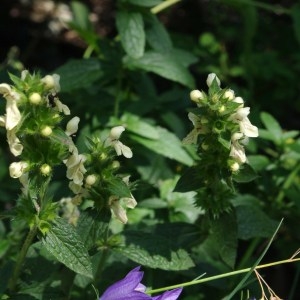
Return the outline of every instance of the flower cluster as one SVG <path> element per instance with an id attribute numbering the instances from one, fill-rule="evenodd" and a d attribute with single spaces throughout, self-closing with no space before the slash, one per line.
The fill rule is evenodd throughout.
<path id="1" fill-rule="evenodd" d="M 197 108 L 191 109 L 188 115 L 194 127 L 190 133 L 184 138 L 183 143 L 196 145 L 199 158 L 196 165 L 193 169 L 199 168 L 197 175 L 199 180 L 198 201 L 199 206 L 208 209 L 213 209 L 217 213 L 227 208 L 229 204 L 227 200 L 233 190 L 232 177 L 237 175 L 245 169 L 245 164 L 247 160 L 244 146 L 250 137 L 258 137 L 258 128 L 250 123 L 248 116 L 250 112 L 250 107 L 244 107 L 244 100 L 240 97 L 235 95 L 234 91 L 228 88 L 222 89 L 220 86 L 220 79 L 213 73 L 208 75 L 207 82 L 209 89 L 208 93 L 198 90 L 193 90 L 190 94 L 191 100 L 197 104 Z"/>
<path id="2" fill-rule="evenodd" d="M 100 298 L 99 300 L 126 300 L 130 299 L 135 300 L 177 300 L 182 291 L 182 288 L 178 288 L 170 291 L 167 291 L 160 295 L 152 297 L 145 293 L 146 288 L 141 282 L 143 277 L 143 273 L 140 269 L 140 267 L 136 267 L 136 268 L 132 270 L 121 280 L 115 283 L 108 288 L 106 290 Z"/>
<path id="3" fill-rule="evenodd" d="M 208 151 L 214 151 L 213 147 L 221 147 L 222 151 L 228 154 L 228 165 L 232 172 L 236 172 L 240 169 L 240 165 L 244 164 L 246 160 L 245 150 L 243 146 L 249 137 L 258 137 L 258 128 L 250 123 L 248 116 L 250 112 L 250 107 L 244 107 L 244 100 L 240 97 L 236 97 L 234 92 L 230 89 L 220 89 L 220 79 L 213 73 L 208 75 L 207 84 L 210 89 L 207 96 L 203 91 L 193 90 L 190 94 L 191 100 L 197 103 L 198 109 L 189 113 L 188 117 L 192 121 L 194 128 L 183 141 L 187 144 L 192 143 L 197 144 L 199 140 L 201 146 L 200 151 L 202 154 Z"/>

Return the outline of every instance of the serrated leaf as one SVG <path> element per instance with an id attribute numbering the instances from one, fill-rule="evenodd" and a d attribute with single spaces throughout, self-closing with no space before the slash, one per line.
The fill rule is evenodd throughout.
<path id="1" fill-rule="evenodd" d="M 60 75 L 60 83 L 62 92 L 70 92 L 70 91 L 86 87 L 90 85 L 101 77 L 103 73 L 101 67 L 99 60 L 92 58 L 89 59 L 71 60 L 54 71 Z"/>
<path id="2" fill-rule="evenodd" d="M 110 179 L 108 183 L 108 190 L 110 191 L 111 195 L 115 195 L 121 198 L 122 197 L 131 197 L 131 195 L 130 190 L 125 182 L 120 178 L 116 178 L 116 177 Z"/>
<path id="3" fill-rule="evenodd" d="M 226 265 L 233 269 L 236 257 L 237 249 L 237 225 L 235 215 L 226 213 L 227 214 L 223 214 L 213 222 L 210 230 L 210 234 L 200 247 L 203 256 L 203 261 L 206 261 L 212 263 L 223 261 Z"/>
<path id="4" fill-rule="evenodd" d="M 151 139 L 157 139 L 159 138 L 159 134 L 155 126 L 154 126 L 143 120 L 137 116 L 129 113 L 125 113 L 121 118 L 122 124 L 125 124 L 127 130 L 138 135 Z"/>
<path id="5" fill-rule="evenodd" d="M 280 125 L 274 117 L 273 117 L 269 114 L 265 112 L 262 112 L 260 115 L 262 121 L 264 125 L 272 136 L 275 143 L 278 143 L 280 140 L 282 136 L 282 129 Z"/>
<path id="6" fill-rule="evenodd" d="M 125 51 L 130 57 L 137 58 L 142 57 L 144 53 L 145 43 L 145 35 L 143 19 L 141 14 L 136 12 L 127 12 L 123 11 L 117 13 L 116 18 L 116 24 L 120 37 L 122 45 Z"/>
<path id="7" fill-rule="evenodd" d="M 113 250 L 142 265 L 165 270 L 186 270 L 194 266 L 194 264 L 187 252 L 183 249 L 176 247 L 171 239 L 161 236 L 157 234 L 145 233 L 138 231 L 125 231 L 126 245 L 123 247 L 115 248 Z"/>
<path id="8" fill-rule="evenodd" d="M 159 139 L 148 139 L 141 136 L 133 135 L 132 134 L 131 138 L 152 151 L 162 155 L 171 159 L 177 160 L 177 161 L 189 166 L 193 165 L 193 160 L 189 154 L 185 151 L 180 140 L 172 133 L 163 128 L 157 126 L 156 129 L 159 135 Z"/>
<path id="9" fill-rule="evenodd" d="M 109 211 L 103 209 L 101 211 L 93 209 L 94 210 L 90 209 L 81 213 L 78 222 L 77 231 L 87 249 L 89 249 L 94 246 L 95 242 L 103 237 L 107 234 L 107 230 L 109 223 L 111 215 Z"/>
<path id="10" fill-rule="evenodd" d="M 165 78 L 173 81 L 178 82 L 192 89 L 195 87 L 195 83 L 194 79 L 186 67 L 185 68 L 182 64 L 167 53 L 163 53 L 152 51 L 147 51 L 142 58 L 136 59 L 129 57 L 124 57 L 124 63 L 128 68 L 139 69 L 154 73 Z"/>
<path id="11" fill-rule="evenodd" d="M 151 7 L 159 4 L 163 1 L 161 0 L 126 0 L 130 3 L 138 6 Z"/>
<path id="12" fill-rule="evenodd" d="M 238 230 L 238 238 L 245 240 L 250 239 L 256 237 L 268 238 L 272 236 L 277 227 L 278 223 L 268 217 L 261 209 L 259 205 L 259 200 L 254 197 L 250 195 L 243 195 L 245 196 L 240 196 L 233 200 L 232 203 L 235 207 L 236 214 L 237 218 Z"/>
<path id="13" fill-rule="evenodd" d="M 85 276 L 91 278 L 93 278 L 92 266 L 88 252 L 78 234 L 73 226 L 69 224 L 63 219 L 60 218 L 55 220 L 51 229 L 47 232 L 46 236 L 42 238 L 42 242 L 47 251 L 51 253 L 58 261 L 62 263 L 70 269 L 77 273 Z"/>

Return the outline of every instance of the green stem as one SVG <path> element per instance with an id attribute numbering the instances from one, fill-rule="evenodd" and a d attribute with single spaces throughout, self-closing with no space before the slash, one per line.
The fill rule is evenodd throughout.
<path id="1" fill-rule="evenodd" d="M 285 195 L 285 191 L 290 187 L 294 180 L 294 179 L 299 171 L 300 169 L 300 163 L 289 175 L 283 185 L 276 199 L 276 203 L 281 203 Z"/>
<path id="2" fill-rule="evenodd" d="M 169 7 L 170 6 L 174 5 L 176 3 L 182 1 L 180 0 L 167 0 L 163 2 L 152 8 L 151 11 L 154 14 L 156 14 Z"/>
<path id="3" fill-rule="evenodd" d="M 247 268 L 222 274 L 205 278 L 188 282 L 170 286 L 153 290 L 147 291 L 147 294 L 151 294 L 160 292 L 176 288 L 189 286 L 198 284 L 223 278 L 232 276 L 244 273 L 246 273 L 252 270 L 252 267 L 248 268 Z M 294 259 L 289 259 L 270 263 L 256 266 L 255 270 L 256 269 L 260 269 L 269 267 L 282 264 L 300 261 L 300 258 L 296 258 Z"/>
<path id="4" fill-rule="evenodd" d="M 25 240 L 18 257 L 14 270 L 13 274 L 9 282 L 9 288 L 10 292 L 14 292 L 16 288 L 17 281 L 20 275 L 21 269 L 23 265 L 28 249 L 32 243 L 33 240 L 36 235 L 37 231 L 37 227 L 36 226 L 32 228 L 31 228 Z"/>
<path id="5" fill-rule="evenodd" d="M 106 260 L 108 256 L 108 249 L 103 249 L 102 252 L 98 265 L 98 266 L 94 279 L 95 277 L 95 282 L 96 284 L 99 280 L 101 276 L 103 269 L 104 263 Z"/>

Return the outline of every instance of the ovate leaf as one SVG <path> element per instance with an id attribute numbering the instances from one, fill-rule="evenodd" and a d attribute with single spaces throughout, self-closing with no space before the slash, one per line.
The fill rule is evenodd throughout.
<path id="1" fill-rule="evenodd" d="M 62 263 L 70 269 L 79 274 L 80 274 L 93 279 L 92 265 L 89 257 L 88 252 L 78 234 L 73 226 L 69 224 L 63 219 L 59 218 L 53 224 L 52 228 L 47 232 L 46 236 L 42 238 L 42 242 L 47 251 L 51 253 L 58 261 Z"/>
<path id="2" fill-rule="evenodd" d="M 116 18 L 116 23 L 121 40 L 122 45 L 125 51 L 130 57 L 137 58 L 142 57 L 144 53 L 145 43 L 145 36 L 143 19 L 141 14 L 136 12 L 127 12 L 123 11 L 117 13 Z"/>
<path id="3" fill-rule="evenodd" d="M 153 51 L 149 51 L 144 54 L 144 56 L 137 59 L 130 57 L 124 57 L 124 63 L 126 67 L 133 69 L 141 69 L 150 72 L 152 72 L 160 76 L 173 81 L 178 82 L 192 89 L 195 85 L 194 79 L 186 67 L 183 66 L 180 62 L 175 59 L 168 53 L 162 53 Z"/>
<path id="4" fill-rule="evenodd" d="M 101 77 L 103 73 L 101 67 L 99 60 L 92 58 L 91 59 L 71 60 L 62 66 L 55 70 L 55 74 L 56 73 L 60 75 L 60 83 L 62 92 L 69 92 L 78 89 L 86 87 L 90 85 Z"/>
<path id="5" fill-rule="evenodd" d="M 185 150 L 182 145 L 181 141 L 172 133 L 163 128 L 157 126 L 156 128 L 159 138 L 157 139 L 148 139 L 141 136 L 136 135 L 132 135 L 131 138 L 152 151 L 162 155 L 171 159 L 177 160 L 177 161 L 189 166 L 193 165 L 193 160 L 189 154 Z"/>
<path id="6" fill-rule="evenodd" d="M 125 244 L 123 247 L 115 248 L 114 250 L 139 264 L 153 268 L 157 268 L 165 270 L 186 270 L 194 266 L 194 264 L 187 252 L 174 244 L 173 239 L 162 236 L 158 234 L 152 235 L 154 234 L 137 231 L 127 231 L 125 234 Z"/>
<path id="7" fill-rule="evenodd" d="M 281 127 L 275 118 L 269 114 L 265 112 L 262 112 L 260 116 L 262 121 L 264 125 L 272 136 L 273 140 L 273 142 L 278 143 L 280 140 L 282 136 L 282 129 Z"/>
<path id="8" fill-rule="evenodd" d="M 233 176 L 233 180 L 240 183 L 244 183 L 249 182 L 257 178 L 258 177 L 256 173 L 253 168 L 249 165 L 247 164 L 243 164 L 241 168 L 238 173 Z"/>

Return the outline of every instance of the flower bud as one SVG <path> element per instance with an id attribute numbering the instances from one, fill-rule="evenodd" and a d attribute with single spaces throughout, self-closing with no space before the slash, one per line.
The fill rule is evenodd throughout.
<path id="1" fill-rule="evenodd" d="M 44 83 L 44 84 L 46 88 L 50 90 L 53 89 L 58 92 L 60 90 L 59 79 L 60 81 L 60 76 L 58 74 L 55 74 L 51 75 L 47 75 L 40 80 Z"/>
<path id="2" fill-rule="evenodd" d="M 86 184 L 90 186 L 94 185 L 97 180 L 97 176 L 93 174 L 89 175 L 88 175 L 85 180 Z"/>
<path id="3" fill-rule="evenodd" d="M 244 101 L 242 97 L 235 97 L 233 100 L 233 102 L 239 103 L 241 105 L 238 107 L 243 107 L 244 103 Z"/>
<path id="4" fill-rule="evenodd" d="M 40 94 L 38 93 L 32 93 L 29 97 L 30 104 L 31 103 L 35 105 L 37 105 L 41 102 L 42 98 Z"/>
<path id="5" fill-rule="evenodd" d="M 117 127 L 113 127 L 110 132 L 110 138 L 113 140 L 118 140 L 120 137 L 123 131 L 125 131 L 125 128 L 122 126 L 115 126 Z"/>
<path id="6" fill-rule="evenodd" d="M 223 113 L 225 111 L 225 107 L 226 106 L 222 105 L 218 108 L 218 112 L 221 113 Z"/>
<path id="7" fill-rule="evenodd" d="M 214 80 L 215 79 L 219 87 L 220 87 L 220 81 L 218 77 L 217 77 L 215 73 L 210 73 L 207 78 L 206 84 L 207 82 L 207 84 L 209 88 Z"/>
<path id="8" fill-rule="evenodd" d="M 203 99 L 203 95 L 201 91 L 197 90 L 194 90 L 190 92 L 190 99 L 193 101 L 198 103 L 199 102 Z"/>
<path id="9" fill-rule="evenodd" d="M 233 172 L 237 172 L 239 170 L 240 166 L 237 162 L 231 162 L 230 166 L 229 166 L 231 171 Z"/>
<path id="10" fill-rule="evenodd" d="M 51 135 L 52 134 L 52 130 L 50 126 L 45 126 L 41 131 L 40 133 L 44 136 L 47 137 Z"/>
<path id="11" fill-rule="evenodd" d="M 13 178 L 18 178 L 22 176 L 25 170 L 28 166 L 28 163 L 24 161 L 19 161 L 21 162 L 15 162 L 11 164 L 10 163 L 9 170 L 10 176 Z"/>
<path id="12" fill-rule="evenodd" d="M 209 145 L 207 143 L 204 142 L 201 144 L 201 148 L 205 151 L 209 149 Z"/>
<path id="13" fill-rule="evenodd" d="M 48 164 L 43 164 L 40 168 L 40 170 L 42 174 L 42 175 L 47 176 L 49 175 L 52 169 Z"/>
<path id="14" fill-rule="evenodd" d="M 112 168 L 114 169 L 118 169 L 120 166 L 120 162 L 115 160 L 115 161 L 112 162 Z"/>
<path id="15" fill-rule="evenodd" d="M 76 116 L 74 117 L 67 123 L 66 128 L 66 134 L 70 136 L 76 133 L 78 129 L 78 125 L 80 120 L 80 118 Z"/>
<path id="16" fill-rule="evenodd" d="M 228 99 L 229 100 L 233 100 L 234 98 L 234 91 L 230 89 L 226 90 L 226 92 L 224 93 L 224 97 Z"/>

